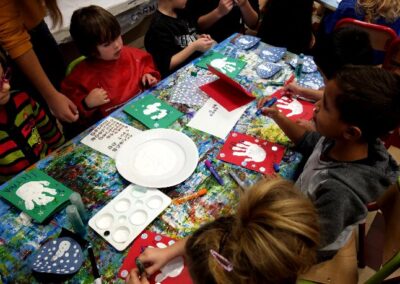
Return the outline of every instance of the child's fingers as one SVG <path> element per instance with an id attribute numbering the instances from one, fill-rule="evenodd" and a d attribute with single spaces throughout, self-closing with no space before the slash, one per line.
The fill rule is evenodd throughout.
<path id="1" fill-rule="evenodd" d="M 263 107 L 264 105 L 269 99 L 268 97 L 263 97 L 262 99 L 258 100 L 257 104 L 257 108 L 259 109 Z"/>

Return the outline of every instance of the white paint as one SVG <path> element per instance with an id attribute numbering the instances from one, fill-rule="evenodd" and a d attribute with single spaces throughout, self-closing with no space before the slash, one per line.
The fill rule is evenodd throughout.
<path id="1" fill-rule="evenodd" d="M 237 156 L 241 156 L 246 157 L 243 162 L 261 162 L 265 160 L 267 156 L 266 152 L 263 148 L 256 144 L 252 143 L 248 141 L 244 141 L 243 143 L 237 143 L 236 146 L 232 147 L 233 152 L 232 155 Z"/>
<path id="2" fill-rule="evenodd" d="M 113 217 L 111 214 L 105 214 L 96 219 L 96 226 L 101 229 L 107 229 L 112 223 L 114 218 Z"/>
<path id="3" fill-rule="evenodd" d="M 64 241 L 66 240 L 62 241 L 61 241 L 56 252 L 53 256 L 51 260 L 54 261 L 55 261 L 59 258 L 63 256 L 65 254 L 68 258 L 68 253 L 64 253 L 70 248 L 71 244 L 69 241 Z"/>
<path id="4" fill-rule="evenodd" d="M 129 236 L 129 229 L 125 227 L 119 227 L 112 235 L 112 237 L 115 242 L 122 243 L 126 242 Z"/>
<path id="5" fill-rule="evenodd" d="M 45 205 L 53 201 L 55 197 L 46 194 L 55 195 L 57 194 L 57 190 L 49 187 L 47 187 L 51 184 L 47 181 L 32 181 L 24 184 L 19 187 L 16 192 L 16 195 L 20 198 L 25 202 L 25 207 L 28 211 L 34 209 L 35 205 Z"/>
<path id="6" fill-rule="evenodd" d="M 163 202 L 161 197 L 157 196 L 151 196 L 148 200 L 147 202 L 147 206 L 152 209 L 155 209 L 160 207 L 161 205 L 162 207 L 162 202 Z"/>
<path id="7" fill-rule="evenodd" d="M 234 72 L 236 69 L 236 63 L 234 62 L 229 62 L 227 57 L 222 58 L 214 59 L 210 62 L 210 64 L 211 66 L 216 68 L 222 72 L 226 74 L 228 72 Z"/>
<path id="8" fill-rule="evenodd" d="M 300 114 L 303 112 L 303 107 L 301 103 L 297 100 L 293 98 L 289 98 L 285 96 L 282 96 L 281 99 L 278 99 L 278 102 L 276 106 L 281 109 L 286 109 L 291 111 L 285 116 L 289 117 Z"/>
<path id="9" fill-rule="evenodd" d="M 130 201 L 127 199 L 121 199 L 121 200 L 117 202 L 114 206 L 114 209 L 118 212 L 124 212 L 128 210 L 130 206 Z"/>
<path id="10" fill-rule="evenodd" d="M 142 210 L 138 210 L 138 211 L 133 212 L 131 216 L 129 218 L 132 224 L 135 225 L 140 225 L 144 223 L 147 219 L 147 214 L 146 212 Z"/>
<path id="11" fill-rule="evenodd" d="M 169 112 L 165 109 L 160 108 L 161 104 L 160 102 L 155 102 L 155 103 L 147 105 L 145 109 L 143 110 L 143 114 L 150 117 L 153 120 L 159 120 L 165 117 L 168 113 Z M 151 116 L 149 115 L 154 114 Z"/>

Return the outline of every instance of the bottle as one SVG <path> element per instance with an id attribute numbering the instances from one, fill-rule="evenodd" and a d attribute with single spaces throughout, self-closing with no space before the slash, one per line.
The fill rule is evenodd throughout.
<path id="1" fill-rule="evenodd" d="M 304 60 L 304 55 L 305 54 L 301 53 L 298 58 L 295 70 L 295 75 L 296 79 L 299 79 L 301 76 Z"/>
<path id="2" fill-rule="evenodd" d="M 70 195 L 69 199 L 72 205 L 75 205 L 78 211 L 83 222 L 86 223 L 88 220 L 88 215 L 85 207 L 82 201 L 81 195 L 79 193 L 75 192 L 74 192 Z"/>
<path id="3" fill-rule="evenodd" d="M 83 238 L 85 238 L 87 230 L 80 217 L 77 207 L 74 205 L 69 205 L 68 207 L 67 205 L 66 211 L 68 219 L 71 224 L 73 228 L 74 232 L 81 236 Z"/>

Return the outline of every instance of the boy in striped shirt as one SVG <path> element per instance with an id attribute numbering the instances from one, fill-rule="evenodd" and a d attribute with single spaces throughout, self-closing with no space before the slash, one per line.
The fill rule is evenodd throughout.
<path id="1" fill-rule="evenodd" d="M 63 144 L 65 140 L 63 135 L 55 122 L 50 120 L 44 109 L 25 92 L 10 92 L 9 76 L 10 72 L 6 65 L 6 60 L 4 54 L 0 51 L 0 184 L 4 183 L 18 173 L 45 156 L 52 150 Z"/>

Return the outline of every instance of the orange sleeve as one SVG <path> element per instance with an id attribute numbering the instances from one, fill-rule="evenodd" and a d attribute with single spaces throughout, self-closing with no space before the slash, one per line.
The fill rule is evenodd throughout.
<path id="1" fill-rule="evenodd" d="M 3 48 L 8 52 L 10 56 L 14 59 L 22 55 L 31 49 L 32 47 L 29 34 L 25 25 L 24 17 L 29 15 L 23 15 L 22 11 L 26 11 L 25 7 L 21 7 L 17 4 L 22 1 L 8 0 L 0 0 L 0 43 Z M 35 2 L 37 8 L 34 9 L 31 16 L 36 18 L 38 10 L 42 8 Z M 35 0 L 27 0 L 33 2 L 37 0 Z M 31 7 L 34 5 L 27 5 Z"/>

